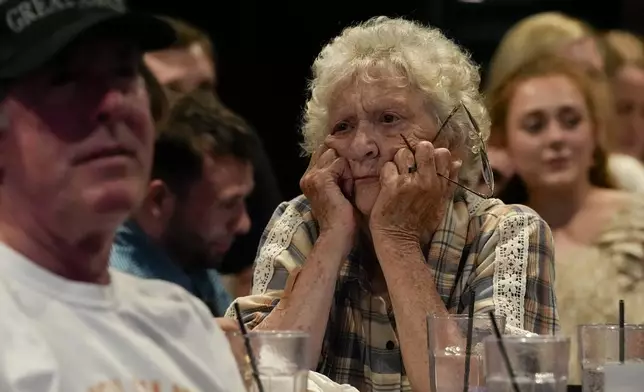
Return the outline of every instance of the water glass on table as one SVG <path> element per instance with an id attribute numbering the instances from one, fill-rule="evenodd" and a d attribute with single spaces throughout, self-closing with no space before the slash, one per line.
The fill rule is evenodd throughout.
<path id="1" fill-rule="evenodd" d="M 445 316 L 430 315 L 427 322 L 430 364 L 431 392 L 462 392 L 467 388 L 471 391 L 477 391 L 484 386 L 483 355 L 483 340 L 490 336 L 495 335 L 491 319 L 487 314 L 475 314 L 472 319 L 466 314 L 453 314 Z M 470 324 L 472 328 L 472 335 L 470 351 L 469 366 L 467 364 L 467 339 L 468 331 Z M 505 329 L 505 317 L 499 316 L 494 318 L 502 334 Z"/>
<path id="2" fill-rule="evenodd" d="M 616 324 L 597 324 L 593 325 L 578 325 L 579 358 L 582 372 L 582 392 L 604 392 L 604 368 L 609 365 L 615 365 L 620 363 L 620 327 Z M 624 363 L 639 363 L 644 364 L 644 325 L 625 324 L 623 334 L 623 355 Z"/>
<path id="3" fill-rule="evenodd" d="M 487 392 L 514 392 L 513 380 L 520 392 L 566 392 L 568 381 L 568 368 L 570 348 L 570 341 L 569 337 L 540 335 L 531 336 L 502 336 L 502 342 L 514 376 L 514 380 L 510 375 L 506 360 L 503 356 L 502 348 L 499 339 L 495 336 L 487 338 L 484 343 L 485 359 L 485 372 Z"/>
<path id="4" fill-rule="evenodd" d="M 309 335 L 303 332 L 291 331 L 253 331 L 248 334 L 251 350 L 255 359 L 259 376 L 264 392 L 306 392 L 308 379 L 308 343 Z M 260 391 L 253 378 L 249 391 L 256 392 Z"/>

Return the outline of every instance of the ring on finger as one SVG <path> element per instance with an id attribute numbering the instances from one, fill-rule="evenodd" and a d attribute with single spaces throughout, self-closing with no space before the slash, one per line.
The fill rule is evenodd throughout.
<path id="1" fill-rule="evenodd" d="M 408 167 L 408 173 L 413 173 L 417 172 L 417 166 L 415 163 L 413 164 L 412 165 Z"/>

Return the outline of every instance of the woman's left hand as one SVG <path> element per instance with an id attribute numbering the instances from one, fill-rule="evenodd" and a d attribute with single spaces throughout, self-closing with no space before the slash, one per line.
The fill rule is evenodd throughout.
<path id="1" fill-rule="evenodd" d="M 415 154 L 407 148 L 401 148 L 394 157 L 393 162 L 387 162 L 381 170 L 380 177 L 381 189 L 370 215 L 369 227 L 372 234 L 384 234 L 385 236 L 420 241 L 431 235 L 444 216 L 448 200 L 452 197 L 453 184 L 438 175 L 439 173 L 457 182 L 461 164 L 460 160 L 454 161 L 449 150 L 445 148 L 435 148 L 429 141 L 422 141 L 417 144 Z M 414 165 L 414 160 L 417 166 L 416 171 L 410 170 Z"/>

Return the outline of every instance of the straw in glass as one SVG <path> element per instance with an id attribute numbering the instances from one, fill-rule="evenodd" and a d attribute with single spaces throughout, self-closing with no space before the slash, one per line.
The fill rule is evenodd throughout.
<path id="1" fill-rule="evenodd" d="M 502 338 L 500 331 L 495 319 L 493 311 L 489 311 L 489 315 L 497 341 L 498 346 L 506 366 L 506 368 L 510 377 L 514 392 L 521 392 L 516 382 L 516 378 L 504 344 Z"/>
<path id="2" fill-rule="evenodd" d="M 622 365 L 625 360 L 625 317 L 624 300 L 619 300 L 619 360 Z"/>
<path id="3" fill-rule="evenodd" d="M 463 392 L 468 392 L 469 388 L 470 365 L 471 357 L 471 352 L 473 329 L 474 311 L 475 293 L 472 289 L 469 293 L 468 321 L 466 347 L 465 368 L 463 386 Z"/>
<path id="4" fill-rule="evenodd" d="M 234 307 L 236 314 L 237 319 L 244 341 L 248 356 L 250 361 L 251 367 L 259 392 L 265 392 L 259 376 L 259 372 L 257 366 L 256 358 L 254 357 L 248 336 L 248 333 L 242 319 L 241 312 L 238 303 L 234 301 Z"/>

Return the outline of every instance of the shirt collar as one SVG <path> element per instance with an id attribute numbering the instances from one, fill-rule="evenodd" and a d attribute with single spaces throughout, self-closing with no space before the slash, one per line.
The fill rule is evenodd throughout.
<path id="1" fill-rule="evenodd" d="M 129 261 L 137 264 L 139 268 L 149 272 L 150 276 L 160 279 L 172 282 L 181 286 L 185 289 L 191 292 L 193 290 L 191 281 L 189 277 L 181 267 L 171 259 L 167 252 L 152 240 L 134 220 L 129 220 L 117 230 L 115 241 L 120 246 L 134 247 L 139 257 L 134 257 Z"/>

